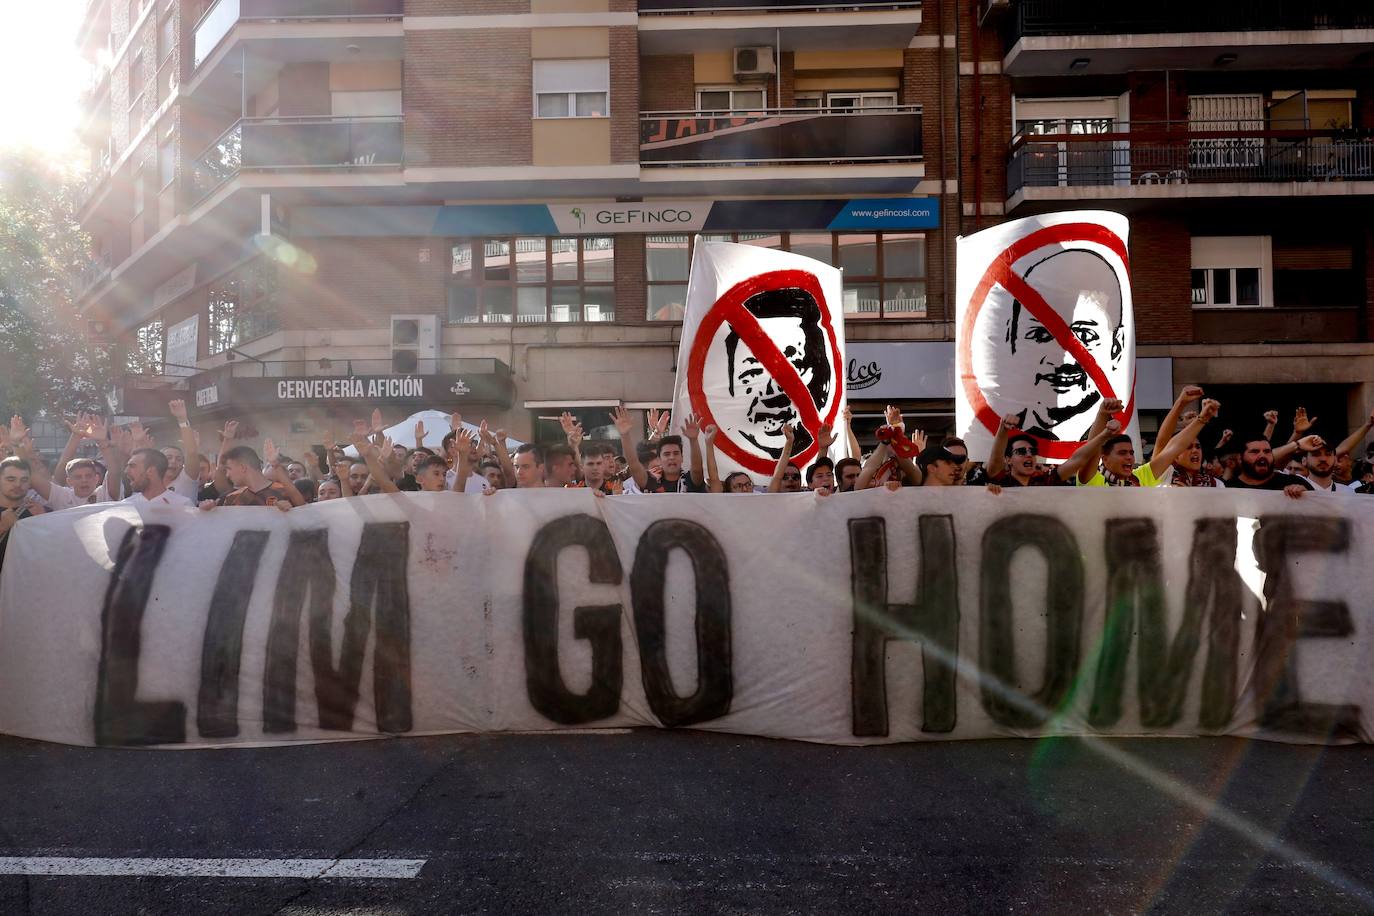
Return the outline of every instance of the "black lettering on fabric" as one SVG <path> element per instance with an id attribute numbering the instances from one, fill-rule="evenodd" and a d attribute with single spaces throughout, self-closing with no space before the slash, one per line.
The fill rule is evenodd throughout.
<path id="1" fill-rule="evenodd" d="M 853 735 L 858 736 L 885 736 L 889 734 L 886 680 L 886 646 L 889 639 L 905 639 L 920 642 L 923 674 L 921 728 L 923 732 L 946 733 L 954 729 L 957 714 L 955 658 L 957 654 L 959 614 L 953 516 L 921 516 L 918 523 L 919 579 L 914 600 L 908 604 L 888 602 L 888 558 L 885 523 L 881 517 L 851 519 L 849 523 L 853 605 L 852 682 Z"/>
<path id="2" fill-rule="evenodd" d="M 211 600 L 203 638 L 197 713 L 197 727 L 201 737 L 210 738 L 234 737 L 239 734 L 238 715 L 239 683 L 244 623 L 261 557 L 271 532 L 256 530 L 241 530 L 236 533 L 221 568 Z"/>
<path id="3" fill-rule="evenodd" d="M 731 609 L 728 566 L 723 549 L 710 531 L 695 522 L 679 519 L 663 519 L 651 524 L 639 541 L 631 576 L 633 611 L 641 659 L 643 683 L 650 707 L 665 727 L 685 726 L 714 719 L 728 714 L 733 696 Z M 665 588 L 669 553 L 676 548 L 686 551 L 694 570 L 696 603 L 695 616 L 697 679 L 695 691 L 684 698 L 674 692 L 667 660 Z"/>
<path id="4" fill-rule="evenodd" d="M 985 675 L 981 699 L 988 714 L 1001 725 L 1014 728 L 1031 728 L 1041 725 L 1069 694 L 1078 668 L 1084 599 L 1084 572 L 1080 548 L 1067 526 L 1055 516 L 1023 513 L 1000 517 L 985 530 L 982 545 L 980 620 L 980 664 Z M 1015 586 L 1010 577 L 1013 556 L 1022 548 L 1033 548 L 1043 556 L 1047 564 L 1046 599 L 1047 638 L 1042 687 L 1033 694 L 1016 697 L 1006 695 L 1017 690 L 1015 635 L 1012 596 Z"/>
<path id="5" fill-rule="evenodd" d="M 171 533 L 167 525 L 145 525 L 127 530 L 118 549 L 101 616 L 102 636 L 94 708 L 94 731 L 97 745 L 132 746 L 185 742 L 186 705 L 178 701 L 140 701 L 136 699 L 142 623 L 153 580 Z"/>
<path id="6" fill-rule="evenodd" d="M 275 598 L 264 679 L 264 730 L 291 731 L 295 728 L 295 655 L 298 642 L 299 620 L 307 589 L 310 594 L 309 646 L 320 728 L 349 731 L 353 727 L 369 634 L 375 629 L 373 656 L 374 696 L 377 730 L 386 733 L 402 733 L 412 729 L 411 616 L 407 577 L 409 522 L 366 522 L 351 572 L 349 609 L 344 619 L 339 666 L 333 664 L 332 614 L 335 574 L 328 557 L 327 530 L 293 532 Z"/>
<path id="7" fill-rule="evenodd" d="M 327 639 L 336 589 L 336 572 L 328 548 L 328 529 L 292 530 L 274 596 L 272 616 L 266 644 L 262 713 L 265 733 L 288 733 L 296 731 L 297 664 L 301 616 L 308 593 L 310 603 L 309 616 L 312 633 L 323 625 Z M 322 709 L 326 699 L 317 680 L 316 687 L 317 703 Z"/>
<path id="8" fill-rule="evenodd" d="M 1120 720 L 1128 659 L 1133 632 L 1138 629 L 1137 688 L 1141 725 L 1153 728 L 1168 728 L 1179 721 L 1203 634 L 1203 620 L 1207 620 L 1207 660 L 1203 678 L 1199 721 L 1205 728 L 1225 728 L 1233 712 L 1243 584 L 1235 568 L 1237 538 L 1235 518 L 1198 519 L 1194 525 L 1189 577 L 1181 621 L 1173 638 L 1169 636 L 1157 526 L 1152 519 L 1113 519 L 1106 523 L 1107 605 L 1104 630 L 1088 722 L 1098 729 L 1112 726 Z"/>
<path id="9" fill-rule="evenodd" d="M 567 548 L 584 547 L 589 557 L 588 579 L 591 583 L 619 586 L 623 580 L 623 570 L 605 521 L 584 513 L 558 518 L 544 525 L 535 535 L 525 561 L 523 587 L 523 627 L 527 689 L 532 707 L 551 720 L 566 725 L 581 724 L 613 716 L 619 709 L 623 683 L 622 604 L 578 606 L 573 611 L 574 637 L 589 641 L 592 654 L 592 683 L 585 694 L 570 691 L 558 667 L 559 597 L 557 566 L 560 554 Z"/>
<path id="10" fill-rule="evenodd" d="M 1305 599 L 1297 595 L 1290 566 L 1299 554 L 1343 554 L 1350 547 L 1350 525 L 1348 519 L 1332 517 L 1262 516 L 1254 541 L 1257 564 L 1265 574 L 1264 592 L 1265 608 L 1260 614 L 1256 642 L 1256 661 L 1253 680 L 1260 709 L 1260 725 L 1267 730 L 1323 740 L 1329 737 L 1359 740 L 1360 706 L 1348 704 L 1321 704 L 1302 701 L 1296 651 L 1298 638 L 1345 638 L 1355 631 L 1348 605 L 1343 601 Z"/>

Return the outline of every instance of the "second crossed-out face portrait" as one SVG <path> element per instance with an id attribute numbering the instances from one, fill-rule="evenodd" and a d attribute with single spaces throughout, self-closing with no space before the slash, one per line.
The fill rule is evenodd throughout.
<path id="1" fill-rule="evenodd" d="M 1001 286 L 995 286 L 978 318 L 976 335 L 985 345 L 974 349 L 974 366 L 990 406 L 999 416 L 1014 412 L 1021 416 L 1021 429 L 1042 439 L 1075 442 L 1085 439 L 1103 396 L 1087 367 L 1093 363 L 1101 370 L 1116 397 L 1127 399 L 1131 386 L 1131 363 L 1126 330 L 1131 325 L 1129 298 L 1122 278 L 1107 256 L 1089 248 L 1065 248 L 1055 245 L 1033 253 L 1013 265 L 1013 269 L 1061 321 L 1086 353 L 1087 361 L 1074 354 L 1033 309 Z"/>

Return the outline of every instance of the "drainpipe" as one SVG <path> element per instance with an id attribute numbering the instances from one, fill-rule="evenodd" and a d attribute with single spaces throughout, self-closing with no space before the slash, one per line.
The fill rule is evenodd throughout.
<path id="1" fill-rule="evenodd" d="M 973 73 L 972 78 L 973 112 L 972 139 L 974 168 L 973 183 L 974 205 L 974 231 L 980 230 L 982 218 L 981 118 L 983 105 L 981 86 L 980 36 L 979 31 L 978 0 L 969 0 L 969 11 L 971 31 Z"/>
<path id="2" fill-rule="evenodd" d="M 949 160 L 946 144 L 945 74 L 944 63 L 947 56 L 942 14 L 944 3 L 940 0 L 935 6 L 935 23 L 939 39 L 937 53 L 937 90 L 939 94 L 937 107 L 939 123 L 940 163 L 940 197 L 943 204 L 947 197 L 945 193 L 948 182 L 947 167 Z M 940 236 L 941 244 L 942 269 L 945 276 L 942 293 L 944 315 L 952 319 L 951 298 L 952 284 L 948 281 L 953 275 L 951 267 L 948 230 L 943 226 Z M 961 203 L 956 199 L 956 205 L 962 213 Z M 958 57 L 956 52 L 956 67 Z M 943 208 L 947 214 L 948 208 Z"/>
<path id="3" fill-rule="evenodd" d="M 783 107 L 781 93 L 781 72 L 782 68 L 781 53 L 780 28 L 775 28 L 775 73 L 776 103 L 775 107 L 780 109 Z"/>

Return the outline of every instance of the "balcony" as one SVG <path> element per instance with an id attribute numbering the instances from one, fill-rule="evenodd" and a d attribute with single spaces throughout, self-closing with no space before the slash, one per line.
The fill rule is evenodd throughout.
<path id="1" fill-rule="evenodd" d="M 1009 76 L 1062 75 L 1074 64 L 1074 74 L 1117 73 L 1143 69 L 1212 69 L 1220 53 L 1231 55 L 1228 69 L 1268 69 L 1286 67 L 1347 67 L 1367 46 L 1374 28 L 1374 5 L 1365 0 L 1211 0 L 1201 3 L 1190 0 L 1157 0 L 1148 4 L 1103 4 L 1094 0 L 1016 0 L 1006 23 L 1006 45 L 1009 49 L 1002 68 Z"/>
<path id="2" fill-rule="evenodd" d="M 404 0 L 218 0 L 202 17 L 195 26 L 193 67 L 200 67 L 240 21 L 313 21 L 399 19 L 403 14 Z"/>
<path id="3" fill-rule="evenodd" d="M 193 162 L 189 171 L 189 198 L 197 203 L 244 170 L 303 171 L 330 169 L 368 169 L 382 167 L 396 168 L 402 164 L 402 119 L 399 115 L 378 117 L 336 118 L 331 117 L 249 118 L 236 122 Z"/>
<path id="4" fill-rule="evenodd" d="M 112 270 L 111 257 L 108 252 L 104 252 L 86 265 L 81 272 L 76 287 L 76 295 L 79 299 L 109 276 Z"/>
<path id="5" fill-rule="evenodd" d="M 1097 0 L 1017 0 L 1013 23 L 1014 37 L 1043 36 L 1255 31 L 1280 31 L 1326 29 L 1374 29 L 1374 6 L 1366 0 L 1212 0 L 1202 3 L 1191 0 L 1156 0 L 1148 4 L 1103 4 Z"/>
<path id="6" fill-rule="evenodd" d="M 718 0 L 641 0 L 638 7 L 640 51 L 646 54 L 688 53 L 750 45 L 771 45 L 780 37 L 785 48 L 828 49 L 906 47 L 921 24 L 921 1 L 912 0 Z"/>
<path id="7" fill-rule="evenodd" d="M 919 105 L 864 110 L 825 108 L 770 109 L 754 111 L 689 111 L 644 113 L 641 117 L 640 161 L 642 167 L 718 167 L 793 164 L 820 165 L 909 162 L 922 160 L 922 111 Z"/>
<path id="8" fill-rule="evenodd" d="M 1257 196 L 1292 193 L 1295 183 L 1308 185 L 1297 193 L 1306 195 L 1374 193 L 1374 133 L 1367 131 L 1317 131 L 1302 129 L 1239 130 L 1205 124 L 1136 124 L 1131 132 L 1090 134 L 1020 135 L 1013 140 L 1007 167 L 1007 191 L 1011 207 L 1032 200 L 1053 201 L 1188 197 Z"/>

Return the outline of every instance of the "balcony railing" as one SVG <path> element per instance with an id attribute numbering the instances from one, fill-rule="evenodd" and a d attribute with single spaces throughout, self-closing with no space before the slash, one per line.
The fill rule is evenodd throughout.
<path id="1" fill-rule="evenodd" d="M 402 165 L 402 116 L 342 118 L 326 117 L 258 118 L 241 119 L 232 126 L 192 163 L 189 174 L 191 200 L 197 202 L 243 170 L 350 169 Z"/>
<path id="2" fill-rule="evenodd" d="M 646 113 L 642 115 L 640 159 L 643 166 L 719 166 L 795 164 L 820 164 L 909 161 L 922 159 L 922 112 L 920 105 L 866 109 L 814 108 L 762 109 L 747 111 L 687 111 Z"/>
<path id="3" fill-rule="evenodd" d="M 108 253 L 104 253 L 95 258 L 84 267 L 78 279 L 77 288 L 77 296 L 84 295 L 110 275 L 112 269 L 111 258 Z"/>
<path id="4" fill-rule="evenodd" d="M 1255 31 L 1374 28 L 1374 5 L 1367 0 L 1191 0 L 1153 0 L 1149 3 L 1121 4 L 1102 3 L 1098 0 L 1016 0 L 1015 13 L 1010 22 L 1013 32 L 1012 39 L 1028 36 L 1042 36 L 1171 33 L 1217 31 Z"/>
<path id="5" fill-rule="evenodd" d="M 1021 137 L 1014 141 L 1007 165 L 1007 195 L 1029 187 L 1076 187 L 1251 182 L 1374 181 L 1374 136 L 1366 132 L 1279 130 L 1197 131 L 1171 134 L 1128 133 Z"/>
<path id="6" fill-rule="evenodd" d="M 105 154 L 85 177 L 77 193 L 77 204 L 79 208 L 84 208 L 93 198 L 110 176 L 111 162 L 109 154 Z"/>
<path id="7" fill-rule="evenodd" d="M 642 14 L 737 13 L 817 11 L 846 11 L 870 9 L 888 10 L 904 8 L 920 8 L 920 0 L 837 0 L 639 0 L 638 11 Z"/>
<path id="8" fill-rule="evenodd" d="M 303 20 L 396 18 L 402 17 L 404 0 L 218 0 L 197 22 L 194 32 L 194 67 L 200 67 L 238 21 L 245 20 Z"/>

